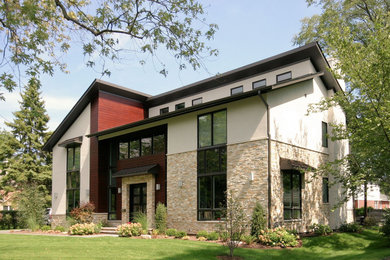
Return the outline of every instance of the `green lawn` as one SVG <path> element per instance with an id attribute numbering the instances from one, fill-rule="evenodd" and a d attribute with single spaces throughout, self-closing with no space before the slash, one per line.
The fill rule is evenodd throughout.
<path id="1" fill-rule="evenodd" d="M 76 258 L 101 259 L 105 258 L 150 259 L 213 259 L 217 256 L 227 254 L 228 250 L 221 246 L 213 243 L 193 241 L 173 240 L 163 239 L 147 240 L 111 237 L 90 238 L 82 237 L 64 237 L 21 235 L 0 235 L 0 259 L 47 259 Z M 277 250 L 237 249 L 235 254 L 248 259 L 319 259 L 383 259 L 390 254 L 390 241 L 381 237 L 376 231 L 366 230 L 360 234 L 345 234 L 340 233 L 326 237 L 304 238 L 302 248 Z"/>

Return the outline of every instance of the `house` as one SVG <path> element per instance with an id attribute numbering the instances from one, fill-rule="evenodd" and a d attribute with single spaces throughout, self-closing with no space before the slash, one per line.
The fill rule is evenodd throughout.
<path id="1" fill-rule="evenodd" d="M 373 184 L 368 184 L 367 187 L 367 207 L 371 207 L 374 209 L 383 209 L 390 208 L 390 198 L 384 194 L 381 193 L 379 185 Z M 361 192 L 357 193 L 357 194 L 354 199 L 354 207 L 356 208 L 360 208 L 364 207 L 364 187 L 361 187 Z"/>
<path id="2" fill-rule="evenodd" d="M 213 230 L 220 219 L 226 190 L 238 197 L 245 205 L 246 213 L 250 216 L 257 201 L 266 209 L 269 227 L 284 225 L 304 232 L 311 223 L 323 223 L 336 227 L 343 222 L 352 220 L 352 202 L 344 204 L 334 212 L 330 210 L 343 194 L 341 185 L 327 186 L 333 176 L 324 176 L 314 179 L 311 170 L 324 162 L 338 158 L 348 153 L 348 143 L 329 140 L 330 123 L 345 122 L 345 116 L 341 108 L 332 108 L 327 111 L 307 115 L 308 106 L 343 89 L 343 84 L 337 81 L 329 71 L 329 65 L 317 43 L 312 43 L 266 59 L 156 96 L 152 96 L 100 80 L 94 81 L 45 144 L 44 149 L 53 152 L 53 178 L 52 203 L 54 224 L 62 223 L 70 210 L 81 203 L 90 201 L 96 205 L 96 220 L 107 220 L 114 223 L 127 223 L 136 211 L 146 212 L 149 223 L 153 223 L 156 204 L 160 202 L 167 206 L 169 227 L 193 233 L 199 230 Z"/>

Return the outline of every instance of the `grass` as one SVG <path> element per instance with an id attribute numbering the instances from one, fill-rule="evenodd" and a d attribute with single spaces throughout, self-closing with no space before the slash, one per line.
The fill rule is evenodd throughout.
<path id="1" fill-rule="evenodd" d="M 0 235 L 0 259 L 43 259 L 82 258 L 95 259 L 112 258 L 117 259 L 121 258 L 132 259 L 215 259 L 219 255 L 224 255 L 228 254 L 228 249 L 215 243 L 191 241 L 160 239 L 148 240 L 110 237 L 99 237 L 95 238 L 77 237 L 36 236 L 28 235 Z M 382 238 L 376 230 L 366 230 L 360 234 L 338 233 L 325 237 L 304 238 L 303 247 L 295 249 L 270 249 L 266 250 L 252 249 L 236 249 L 235 255 L 248 259 L 383 259 L 390 256 L 390 240 Z"/>

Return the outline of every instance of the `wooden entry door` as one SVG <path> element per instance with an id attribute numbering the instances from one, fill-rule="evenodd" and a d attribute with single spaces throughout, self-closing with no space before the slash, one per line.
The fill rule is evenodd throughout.
<path id="1" fill-rule="evenodd" d="M 147 201 L 147 187 L 146 183 L 142 183 L 140 184 L 131 184 L 130 187 L 130 214 L 129 218 L 130 217 L 129 221 L 133 221 L 135 213 L 140 212 L 147 213 L 147 207 L 146 209 Z"/>

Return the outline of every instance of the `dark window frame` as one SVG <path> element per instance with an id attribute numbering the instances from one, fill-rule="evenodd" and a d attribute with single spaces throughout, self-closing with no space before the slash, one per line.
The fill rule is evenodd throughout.
<path id="1" fill-rule="evenodd" d="M 175 110 L 184 109 L 185 107 L 185 102 L 182 102 L 175 105 Z M 180 107 L 181 106 L 183 107 Z"/>
<path id="2" fill-rule="evenodd" d="M 294 200 L 293 183 L 293 176 L 299 176 L 299 206 L 295 207 L 291 205 L 291 207 L 286 207 L 283 201 L 283 208 L 284 212 L 283 213 L 283 217 L 284 221 L 288 221 L 301 220 L 302 218 L 302 189 L 303 187 L 302 182 L 303 178 L 303 174 L 297 170 L 283 170 L 282 172 L 283 200 L 284 201 L 285 192 L 284 191 L 284 175 L 289 175 L 290 177 L 290 183 L 291 199 L 291 203 L 292 205 Z M 300 218 L 294 218 L 293 215 L 293 211 L 295 210 L 299 210 L 300 214 Z M 290 215 L 291 217 L 286 219 L 285 214 L 285 210 L 290 210 Z"/>
<path id="3" fill-rule="evenodd" d="M 81 146 L 79 145 L 74 145 L 66 148 L 67 155 L 66 172 L 66 213 L 69 214 L 71 210 L 79 206 L 80 206 L 80 180 L 81 176 L 80 175 L 81 153 Z M 69 188 L 68 185 L 68 174 L 72 175 L 72 173 L 78 174 L 78 182 L 76 186 L 77 187 L 73 187 Z M 73 194 L 73 201 L 72 206 L 73 207 L 69 208 L 68 193 L 69 193 L 72 192 Z M 78 168 L 74 167 L 76 166 L 75 161 L 76 163 L 76 148 L 80 149 L 79 150 L 79 166 Z M 69 158 L 68 158 L 70 148 L 72 151 L 72 161 L 71 166 L 72 166 L 69 170 Z M 76 194 L 78 190 L 78 198 L 76 198 Z"/>
<path id="4" fill-rule="evenodd" d="M 289 72 L 286 72 L 276 75 L 276 82 L 278 83 L 286 81 L 292 79 L 292 71 L 287 71 Z M 280 80 L 279 81 L 279 77 L 286 75 L 288 74 L 290 75 L 289 78 L 284 79 Z"/>
<path id="5" fill-rule="evenodd" d="M 193 99 L 192 102 L 192 106 L 202 104 L 203 102 L 203 98 L 201 97 L 199 98 Z M 200 103 L 194 104 L 195 102 L 199 101 L 200 99 Z"/>
<path id="6" fill-rule="evenodd" d="M 165 133 L 159 133 L 157 134 L 147 135 L 143 135 L 136 138 L 132 138 L 128 141 L 122 140 L 119 141 L 117 146 L 118 148 L 118 155 L 120 155 L 120 143 L 128 143 L 128 156 L 127 158 L 123 158 L 121 159 L 119 156 L 118 160 L 121 160 L 137 158 L 144 156 L 148 156 L 158 154 L 164 153 L 166 152 L 167 138 Z M 160 136 L 165 136 L 163 137 L 164 143 L 164 151 L 156 152 L 155 153 L 154 145 L 154 141 L 155 137 Z M 146 138 L 151 138 L 151 145 L 150 150 L 151 148 L 151 153 L 146 155 L 142 152 L 142 144 L 141 140 Z M 137 141 L 139 146 L 139 155 L 137 156 L 131 157 L 130 150 L 130 143 Z"/>
<path id="7" fill-rule="evenodd" d="M 240 94 L 244 92 L 243 85 L 239 86 L 238 86 L 230 89 L 230 94 L 231 96 L 234 95 Z M 236 93 L 232 93 L 237 90 L 240 89 L 241 91 Z"/>
<path id="8" fill-rule="evenodd" d="M 252 82 L 252 89 L 256 89 L 259 88 L 266 86 L 267 86 L 266 79 L 265 78 L 257 81 Z M 256 87 L 255 86 L 256 83 L 260 83 L 258 82 L 264 82 L 264 85 L 263 85 Z"/>
<path id="9" fill-rule="evenodd" d="M 197 144 L 198 150 L 201 149 L 206 148 L 204 149 L 215 147 L 217 147 L 221 145 L 226 145 L 227 141 L 227 110 L 225 109 L 221 109 L 216 111 L 205 113 L 198 115 L 197 120 Z M 222 111 L 226 111 L 226 130 L 225 134 L 226 138 L 226 142 L 222 144 L 219 144 L 215 145 L 214 142 L 214 113 L 217 113 Z M 211 144 L 210 146 L 206 146 L 200 147 L 199 136 L 199 118 L 209 114 L 211 114 Z"/>
<path id="10" fill-rule="evenodd" d="M 329 144 L 328 139 L 328 123 L 323 121 L 322 120 L 321 128 L 322 136 L 321 134 L 322 140 L 322 147 L 323 147 L 327 148 Z"/>
<path id="11" fill-rule="evenodd" d="M 169 107 L 163 107 L 165 108 L 161 108 L 160 111 L 160 115 L 164 114 L 169 113 Z"/>
<path id="12" fill-rule="evenodd" d="M 329 203 L 329 178 L 325 177 L 323 177 L 322 180 L 322 193 L 323 203 Z"/>

